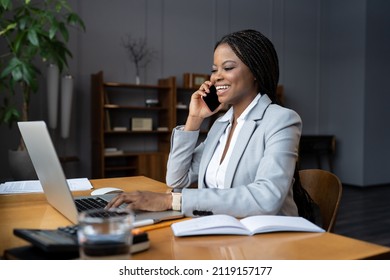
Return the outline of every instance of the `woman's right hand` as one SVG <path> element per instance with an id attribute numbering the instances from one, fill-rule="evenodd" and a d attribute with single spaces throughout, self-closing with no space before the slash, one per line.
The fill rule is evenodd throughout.
<path id="1" fill-rule="evenodd" d="M 118 207 L 124 203 L 128 203 L 127 208 L 134 210 L 153 211 L 163 211 L 167 210 L 172 209 L 172 197 L 171 193 L 163 193 L 147 191 L 135 191 L 133 192 L 124 192 L 119 194 L 115 197 L 107 204 L 106 209 Z"/>
<path id="2" fill-rule="evenodd" d="M 222 103 L 214 112 L 211 112 L 207 105 L 202 99 L 202 97 L 207 95 L 210 91 L 209 89 L 212 84 L 212 81 L 205 81 L 200 87 L 197 91 L 192 94 L 190 103 L 189 108 L 189 113 L 185 127 L 185 130 L 197 130 L 200 128 L 201 124 L 205 118 L 209 117 L 219 111 L 223 107 Z"/>

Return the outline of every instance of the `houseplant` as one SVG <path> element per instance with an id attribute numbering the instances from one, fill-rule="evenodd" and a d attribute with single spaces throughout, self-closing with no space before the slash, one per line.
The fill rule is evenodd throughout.
<path id="1" fill-rule="evenodd" d="M 68 67 L 67 61 L 72 55 L 66 44 L 69 38 L 69 27 L 74 26 L 85 30 L 84 22 L 72 9 L 66 0 L 0 0 L 0 44 L 6 46 L 6 51 L 0 55 L 0 103 L 0 123 L 11 126 L 17 121 L 28 121 L 30 100 L 33 94 L 37 94 L 42 63 L 52 63 L 57 65 L 61 72 Z M 22 138 L 17 150 L 25 150 Z M 16 100 L 22 99 L 22 105 L 18 106 Z"/>

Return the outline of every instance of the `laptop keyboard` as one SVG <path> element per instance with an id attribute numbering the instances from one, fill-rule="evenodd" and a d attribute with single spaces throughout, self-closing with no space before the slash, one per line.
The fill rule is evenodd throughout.
<path id="1" fill-rule="evenodd" d="M 78 212 L 86 211 L 87 210 L 100 209 L 105 208 L 105 207 L 108 203 L 108 202 L 98 197 L 96 198 L 86 198 L 76 199 L 75 202 Z"/>
<path id="2" fill-rule="evenodd" d="M 97 197 L 92 197 L 94 198 L 79 198 L 75 200 L 76 207 L 79 213 L 83 211 L 98 209 L 104 209 L 108 203 L 107 201 L 101 198 Z M 127 215 L 128 214 L 123 212 L 107 211 L 104 211 L 100 212 L 91 214 L 90 213 L 91 217 L 112 217 L 116 216 Z"/>

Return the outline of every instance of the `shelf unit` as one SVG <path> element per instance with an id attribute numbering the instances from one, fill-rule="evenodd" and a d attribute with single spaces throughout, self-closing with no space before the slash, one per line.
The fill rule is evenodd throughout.
<path id="1" fill-rule="evenodd" d="M 165 181 L 166 166 L 170 145 L 170 136 L 175 123 L 175 109 L 173 105 L 176 101 L 175 88 L 175 77 L 159 80 L 157 85 L 139 85 L 104 81 L 103 71 L 91 75 L 91 114 L 92 164 L 92 178 L 118 177 L 142 175 L 161 181 Z M 152 129 L 134 131 L 131 124 L 131 119 L 146 119 L 152 122 Z M 159 103 L 153 106 L 149 106 L 144 102 L 148 99 L 157 99 Z M 111 152 L 105 151 L 111 148 Z"/>

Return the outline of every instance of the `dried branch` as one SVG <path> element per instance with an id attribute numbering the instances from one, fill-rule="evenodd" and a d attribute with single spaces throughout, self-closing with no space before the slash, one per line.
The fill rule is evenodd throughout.
<path id="1" fill-rule="evenodd" d="M 147 43 L 145 38 L 134 39 L 131 35 L 127 35 L 127 37 L 122 37 L 122 45 L 127 51 L 130 59 L 135 65 L 136 70 L 136 74 L 138 77 L 140 68 L 144 68 L 145 67 L 151 62 L 154 57 L 156 53 L 155 51 L 149 48 L 148 49 Z"/>

